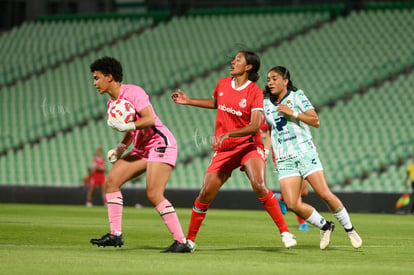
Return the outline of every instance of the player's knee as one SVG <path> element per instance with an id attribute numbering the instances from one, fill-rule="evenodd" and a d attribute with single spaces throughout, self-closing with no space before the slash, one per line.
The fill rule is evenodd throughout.
<path id="1" fill-rule="evenodd" d="M 296 213 L 301 210 L 300 209 L 301 204 L 299 202 L 295 202 L 287 201 L 285 198 L 285 203 L 287 208 L 291 211 Z"/>
<path id="2" fill-rule="evenodd" d="M 203 188 L 200 192 L 198 196 L 198 200 L 202 203 L 208 204 L 209 203 L 213 200 L 216 194 L 216 192 L 210 190 L 210 191 Z"/>
<path id="3" fill-rule="evenodd" d="M 264 181 L 260 180 L 253 180 L 251 181 L 251 185 L 252 187 L 254 192 L 260 197 L 264 197 L 269 191 L 269 190 L 266 185 Z"/>
<path id="4" fill-rule="evenodd" d="M 156 203 L 160 201 L 161 201 L 163 197 L 163 193 L 157 190 L 149 189 L 147 189 L 146 192 L 147 197 L 150 202 L 154 205 L 158 204 Z"/>
<path id="5" fill-rule="evenodd" d="M 107 188 L 113 185 L 114 181 L 112 177 L 108 176 L 105 180 L 104 184 L 106 188 Z"/>
<path id="6" fill-rule="evenodd" d="M 296 213 L 296 211 L 297 213 L 299 209 L 298 209 L 297 205 L 286 204 L 286 206 L 288 209 L 289 210 Z"/>
<path id="7" fill-rule="evenodd" d="M 116 178 L 112 176 L 109 176 L 105 178 L 104 186 L 105 185 L 104 189 L 109 193 L 114 192 L 116 192 L 112 190 L 118 190 L 122 183 L 118 182 L 120 181 L 116 179 Z"/>

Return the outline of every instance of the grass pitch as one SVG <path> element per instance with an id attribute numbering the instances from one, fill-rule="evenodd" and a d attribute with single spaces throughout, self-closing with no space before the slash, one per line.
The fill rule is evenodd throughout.
<path id="1" fill-rule="evenodd" d="M 159 253 L 174 241 L 154 208 L 124 208 L 123 231 L 125 244 L 122 248 L 100 247 L 92 246 L 89 242 L 90 238 L 99 237 L 109 231 L 106 208 L 99 206 L 91 208 L 80 206 L 21 204 L 0 204 L 0 274 L 202 274 L 414 274 L 412 258 L 414 254 L 414 215 L 364 214 L 351 213 L 351 219 L 363 239 L 363 248 L 353 249 L 343 229 L 330 213 L 324 213 L 326 218 L 334 220 L 337 226 L 332 235 L 331 244 L 326 251 L 319 250 L 319 230 L 312 226 L 309 232 L 298 232 L 296 217 L 291 213 L 286 213 L 285 218 L 292 233 L 296 235 L 298 246 L 290 249 L 284 249 L 277 229 L 265 211 L 225 210 L 210 208 L 196 240 L 197 249 L 194 253 L 174 254 Z M 176 209 L 185 233 L 188 227 L 191 209 Z"/>

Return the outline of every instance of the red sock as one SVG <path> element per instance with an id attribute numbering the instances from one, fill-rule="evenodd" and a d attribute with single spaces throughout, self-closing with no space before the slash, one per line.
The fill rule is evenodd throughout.
<path id="1" fill-rule="evenodd" d="M 306 223 L 306 221 L 300 217 L 296 215 L 299 225 L 300 224 Z"/>
<path id="2" fill-rule="evenodd" d="M 197 196 L 192 211 L 190 223 L 187 236 L 187 239 L 194 241 L 196 237 L 200 227 L 206 215 L 207 209 L 208 211 L 209 204 L 200 203 Z"/>
<path id="3" fill-rule="evenodd" d="M 259 199 L 262 203 L 264 207 L 271 217 L 277 226 L 278 226 L 280 233 L 287 232 L 289 232 L 284 218 L 282 213 L 281 212 L 278 201 L 277 200 L 272 191 L 269 190 L 269 193 L 265 196 Z"/>

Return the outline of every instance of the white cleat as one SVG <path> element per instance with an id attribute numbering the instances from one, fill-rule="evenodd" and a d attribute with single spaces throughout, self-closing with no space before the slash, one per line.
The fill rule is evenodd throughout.
<path id="1" fill-rule="evenodd" d="M 347 233 L 349 239 L 353 247 L 356 248 L 356 249 L 361 247 L 362 245 L 362 240 L 360 236 L 358 234 L 354 228 L 352 228 L 352 230 L 348 232 Z"/>
<path id="2" fill-rule="evenodd" d="M 285 247 L 286 248 L 290 248 L 297 245 L 297 242 L 295 236 L 289 232 L 283 232 L 281 235 L 282 241 Z"/>
<path id="3" fill-rule="evenodd" d="M 196 248 L 196 246 L 195 242 L 191 241 L 193 240 L 188 240 L 187 238 L 187 243 L 191 250 L 191 252 L 194 252 Z"/>
<path id="4" fill-rule="evenodd" d="M 331 234 L 334 230 L 335 226 L 333 222 L 327 221 L 327 224 L 329 224 L 329 228 L 325 230 L 320 229 L 320 249 L 324 250 L 325 249 L 327 248 L 330 243 L 330 240 Z"/>

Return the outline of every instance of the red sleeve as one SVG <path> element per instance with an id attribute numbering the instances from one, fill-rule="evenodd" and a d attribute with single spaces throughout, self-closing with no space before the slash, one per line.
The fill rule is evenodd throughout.
<path id="1" fill-rule="evenodd" d="M 253 85 L 252 85 L 254 90 L 250 93 L 249 93 L 251 96 L 250 100 L 251 104 L 251 110 L 255 109 L 259 109 L 263 111 L 263 102 L 264 98 L 263 97 L 263 93 L 261 89 L 255 84 Z"/>
<path id="2" fill-rule="evenodd" d="M 216 98 L 218 97 L 218 90 L 220 90 L 220 88 L 223 78 L 219 80 L 216 85 L 215 89 L 213 93 L 213 97 Z"/>
<path id="3" fill-rule="evenodd" d="M 268 125 L 266 121 L 266 118 L 264 114 L 262 114 L 263 119 L 262 120 L 260 128 L 261 131 L 263 132 L 267 131 L 268 127 Z"/>

